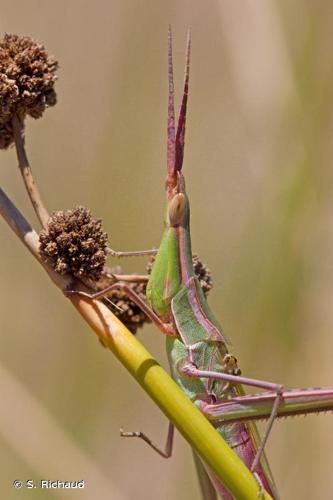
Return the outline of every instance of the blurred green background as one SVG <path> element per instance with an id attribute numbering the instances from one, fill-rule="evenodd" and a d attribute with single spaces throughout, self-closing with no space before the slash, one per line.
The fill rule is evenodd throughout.
<path id="1" fill-rule="evenodd" d="M 57 106 L 47 111 L 41 121 L 27 120 L 27 148 L 34 172 L 50 211 L 84 204 L 102 219 L 114 250 L 145 249 L 158 244 L 162 228 L 166 147 L 167 67 L 167 25 L 173 24 L 177 98 L 182 84 L 186 29 L 191 25 L 193 41 L 189 108 L 184 172 L 191 201 L 193 247 L 212 270 L 215 284 L 209 301 L 234 345 L 244 375 L 283 383 L 287 387 L 332 385 L 333 277 L 332 149 L 333 108 L 332 3 L 322 2 L 257 0 L 231 1 L 77 1 L 13 1 L 1 4 L 0 29 L 5 32 L 29 35 L 43 42 L 60 62 Z M 1 257 L 0 262 L 0 493 L 2 499 L 113 499 L 200 500 L 189 447 L 178 435 L 172 459 L 164 462 L 142 443 L 119 438 L 119 427 L 146 431 L 156 442 L 163 443 L 168 422 L 108 350 L 104 350 L 72 307 L 64 299 L 4 223 L 0 222 Z M 267 453 L 283 499 L 332 498 L 332 415 L 278 421 L 268 442 Z M 0 153 L 1 185 L 38 229 L 16 166 L 14 149 Z M 85 490 L 13 490 L 12 480 L 36 479 L 86 480 Z M 140 339 L 165 367 L 164 339 L 152 325 L 139 334 Z M 144 260 L 126 261 L 126 270 L 142 272 Z"/>

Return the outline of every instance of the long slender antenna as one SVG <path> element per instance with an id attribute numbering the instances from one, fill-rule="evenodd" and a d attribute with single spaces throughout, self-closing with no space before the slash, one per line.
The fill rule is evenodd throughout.
<path id="1" fill-rule="evenodd" d="M 175 137 L 175 122 L 174 99 L 174 87 L 173 72 L 172 49 L 172 36 L 171 27 L 169 24 L 168 37 L 168 111 L 167 134 L 168 137 L 167 142 L 167 160 L 168 178 L 171 180 L 175 175 L 175 160 L 176 156 Z"/>
<path id="2" fill-rule="evenodd" d="M 180 171 L 182 167 L 184 154 L 185 133 L 186 117 L 188 95 L 189 81 L 190 60 L 191 42 L 191 33 L 189 29 L 188 32 L 186 54 L 185 71 L 183 91 L 182 99 L 179 111 L 177 128 L 176 139 L 175 169 L 176 171 Z"/>

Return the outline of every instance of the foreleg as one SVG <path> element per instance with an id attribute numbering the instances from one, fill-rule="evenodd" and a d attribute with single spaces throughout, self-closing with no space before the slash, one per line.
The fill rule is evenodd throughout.
<path id="1" fill-rule="evenodd" d="M 133 289 L 126 284 L 121 282 L 116 282 L 107 287 L 103 290 L 94 293 L 90 293 L 81 291 L 73 290 L 68 290 L 64 293 L 68 295 L 73 294 L 77 294 L 82 296 L 87 297 L 93 300 L 99 299 L 104 297 L 113 290 L 118 289 L 125 291 L 126 295 L 139 307 L 164 334 L 171 336 L 176 336 L 175 330 L 172 324 L 166 323 L 162 321 L 159 317 L 147 304 Z"/>

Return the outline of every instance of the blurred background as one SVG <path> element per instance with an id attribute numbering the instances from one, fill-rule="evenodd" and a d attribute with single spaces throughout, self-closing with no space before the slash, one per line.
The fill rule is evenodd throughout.
<path id="1" fill-rule="evenodd" d="M 333 311 L 331 304 L 333 285 L 332 135 L 333 131 L 332 2 L 320 2 L 258 0 L 228 1 L 171 0 L 167 2 L 144 1 L 10 1 L 1 5 L 0 31 L 31 36 L 39 40 L 59 59 L 58 104 L 37 121 L 28 118 L 26 133 L 28 151 L 33 170 L 50 211 L 83 204 L 103 220 L 112 247 L 117 250 L 143 249 L 158 245 L 162 230 L 166 149 L 167 62 L 167 26 L 172 23 L 177 98 L 181 88 L 187 27 L 191 26 L 193 38 L 189 108 L 184 169 L 191 201 L 193 247 L 212 270 L 215 284 L 209 302 L 233 343 L 243 374 L 296 387 L 332 385 Z M 196 500 L 200 498 L 189 446 L 177 435 L 173 457 L 165 462 L 141 442 L 120 439 L 119 428 L 144 430 L 157 442 L 163 444 L 168 422 L 110 352 L 102 348 L 97 339 L 7 227 L 0 221 L 1 256 L 0 261 L 0 489 L 2 499 L 128 499 Z M 277 421 L 268 443 L 267 452 L 282 499 L 331 498 L 333 451 L 332 415 L 320 415 Z M 17 169 L 14 148 L 0 154 L 2 186 L 35 227 L 39 230 Z M 85 490 L 13 490 L 14 479 L 41 479 L 86 480 Z M 151 325 L 139 333 L 139 338 L 163 365 L 167 366 L 162 335 Z M 145 270 L 145 259 L 122 262 L 129 272 Z"/>

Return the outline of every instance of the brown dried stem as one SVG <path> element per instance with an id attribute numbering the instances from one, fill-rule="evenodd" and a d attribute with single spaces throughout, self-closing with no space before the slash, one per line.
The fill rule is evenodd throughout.
<path id="1" fill-rule="evenodd" d="M 49 214 L 43 202 L 39 191 L 33 176 L 32 171 L 27 156 L 24 144 L 23 129 L 22 123 L 15 113 L 12 120 L 15 144 L 19 167 L 25 186 L 29 196 L 38 219 L 40 222 L 43 228 L 46 228 L 49 217 Z"/>

